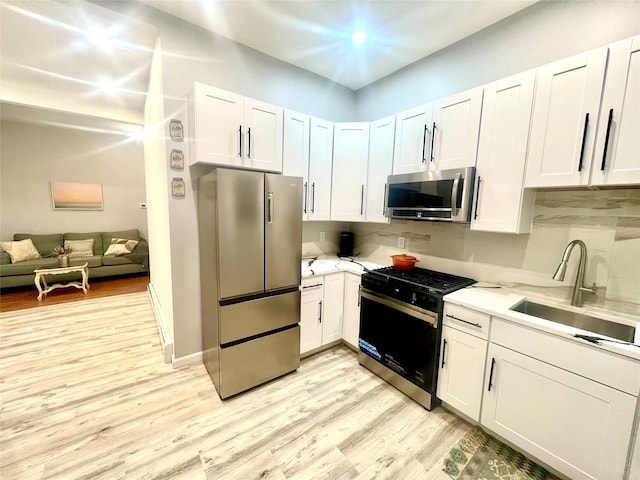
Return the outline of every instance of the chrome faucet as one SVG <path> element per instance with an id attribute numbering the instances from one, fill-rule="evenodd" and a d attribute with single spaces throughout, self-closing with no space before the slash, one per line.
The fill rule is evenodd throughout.
<path id="1" fill-rule="evenodd" d="M 592 288 L 584 287 L 585 263 L 586 265 L 587 249 L 585 243 L 580 240 L 572 240 L 567 246 L 565 250 L 560 264 L 557 270 L 553 276 L 553 280 L 563 281 L 565 276 L 568 262 L 570 255 L 575 245 L 578 245 L 580 249 L 580 253 L 579 264 L 574 286 L 571 303 L 571 305 L 581 307 L 583 304 L 583 293 L 587 293 L 596 294 L 596 285 L 594 281 Z"/>

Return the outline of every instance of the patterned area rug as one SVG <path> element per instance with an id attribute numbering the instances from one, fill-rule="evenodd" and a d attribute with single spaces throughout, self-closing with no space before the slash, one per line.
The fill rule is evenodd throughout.
<path id="1" fill-rule="evenodd" d="M 453 480 L 559 480 L 556 476 L 548 472 L 542 467 L 531 461 L 518 452 L 487 434 L 475 426 L 460 439 L 457 446 L 453 448 L 445 459 L 445 466 L 444 470 Z"/>

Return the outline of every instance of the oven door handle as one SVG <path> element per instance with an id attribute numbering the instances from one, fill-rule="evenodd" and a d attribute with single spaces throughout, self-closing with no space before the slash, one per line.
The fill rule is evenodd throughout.
<path id="1" fill-rule="evenodd" d="M 403 305 L 391 299 L 384 298 L 378 295 L 373 294 L 362 288 L 360 292 L 361 297 L 383 305 L 423 321 L 430 324 L 435 328 L 437 328 L 437 321 L 438 317 L 437 314 L 425 310 L 421 311 L 418 311 L 412 308 Z"/>

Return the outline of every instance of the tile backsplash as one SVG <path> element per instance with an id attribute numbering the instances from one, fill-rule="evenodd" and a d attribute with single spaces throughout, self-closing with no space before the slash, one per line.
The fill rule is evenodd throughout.
<path id="1" fill-rule="evenodd" d="M 507 284 L 524 289 L 539 290 L 548 295 L 568 300 L 575 277 L 579 254 L 578 249 L 572 253 L 565 281 L 561 283 L 551 279 L 567 245 L 572 239 L 582 239 L 587 246 L 587 269 L 585 279 L 587 286 L 596 283 L 599 294 L 595 296 L 585 295 L 585 303 L 635 314 L 640 313 L 640 189 L 615 189 L 610 190 L 560 191 L 537 192 L 532 233 L 519 235 L 471 231 L 469 225 L 425 222 L 394 221 L 390 224 L 352 223 L 349 228 L 355 233 L 355 247 L 365 256 L 384 264 L 390 264 L 390 255 L 403 252 L 414 255 L 420 259 L 419 266 L 471 277 L 479 281 Z M 405 237 L 406 241 L 404 250 L 397 247 L 399 236 Z"/>

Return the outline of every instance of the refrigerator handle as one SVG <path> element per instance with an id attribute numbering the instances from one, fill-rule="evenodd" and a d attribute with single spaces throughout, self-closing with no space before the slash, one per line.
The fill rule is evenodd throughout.
<path id="1" fill-rule="evenodd" d="M 271 224 L 273 223 L 274 207 L 273 199 L 274 195 L 273 192 L 268 192 L 267 199 L 267 222 Z"/>

